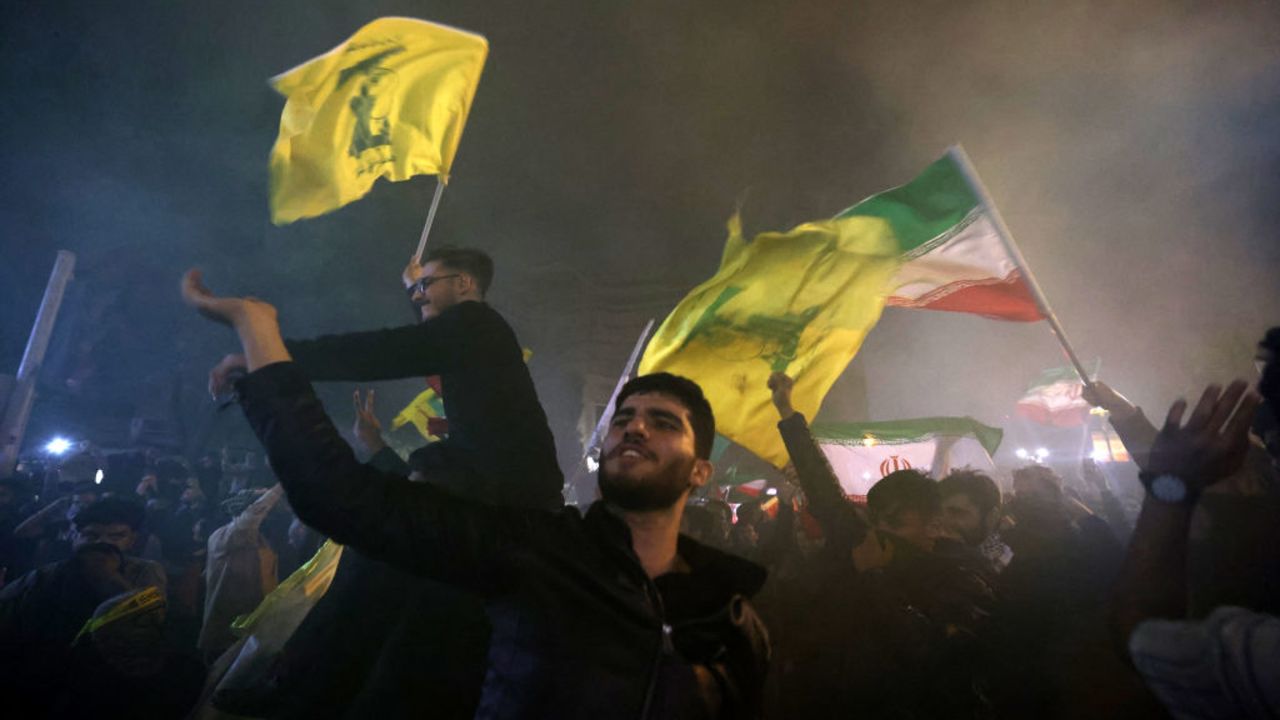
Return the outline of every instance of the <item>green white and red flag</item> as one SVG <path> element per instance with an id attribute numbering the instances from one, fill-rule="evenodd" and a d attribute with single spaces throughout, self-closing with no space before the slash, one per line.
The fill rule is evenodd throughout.
<path id="1" fill-rule="evenodd" d="M 1059 427 L 1079 427 L 1086 422 L 1091 406 L 1082 398 L 1083 386 L 1079 373 L 1071 366 L 1045 370 L 1028 388 L 1016 405 L 1016 412 L 1021 416 L 1037 423 Z"/>
<path id="2" fill-rule="evenodd" d="M 1002 431 L 966 417 L 935 417 L 871 423 L 817 423 L 812 426 L 812 434 L 831 464 L 846 495 L 856 501 L 864 501 L 870 487 L 887 475 L 898 470 L 917 469 L 939 479 L 954 468 L 967 467 L 987 471 L 994 471 L 992 457 L 1004 436 Z"/>
<path id="3" fill-rule="evenodd" d="M 855 215 L 878 217 L 888 222 L 899 245 L 903 263 L 888 287 L 886 305 L 976 314 L 995 319 L 1030 322 L 1045 319 L 1024 274 L 998 234 L 994 220 L 976 195 L 950 152 L 909 183 L 873 196 L 837 215 L 837 219 Z"/>

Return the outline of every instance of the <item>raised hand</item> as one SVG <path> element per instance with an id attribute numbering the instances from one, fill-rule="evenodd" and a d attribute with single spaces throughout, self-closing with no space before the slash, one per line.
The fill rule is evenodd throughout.
<path id="1" fill-rule="evenodd" d="M 1181 398 L 1169 410 L 1165 423 L 1152 446 L 1146 471 L 1155 476 L 1167 474 L 1179 477 L 1191 490 L 1201 490 L 1234 473 L 1242 464 L 1248 445 L 1248 431 L 1260 399 L 1255 393 L 1247 392 L 1248 384 L 1242 380 L 1236 380 L 1223 391 L 1215 384 L 1206 388 L 1186 424 L 1181 423 L 1188 404 Z"/>
<path id="2" fill-rule="evenodd" d="M 193 268 L 188 270 L 183 276 L 181 283 L 181 293 L 184 301 L 206 317 L 220 323 L 232 326 L 246 315 L 249 299 L 232 297 L 227 298 L 216 296 L 204 285 L 201 271 Z"/>
<path id="3" fill-rule="evenodd" d="M 1082 396 L 1090 405 L 1105 409 L 1118 421 L 1122 421 L 1136 413 L 1138 409 L 1129 400 L 1103 382 L 1096 380 L 1084 386 Z"/>
<path id="4" fill-rule="evenodd" d="M 355 419 L 352 432 L 359 443 L 372 455 L 386 446 L 381 434 L 382 427 L 374 409 L 375 391 L 370 388 L 362 402 L 359 389 L 353 392 L 353 400 Z"/>
<path id="5" fill-rule="evenodd" d="M 769 377 L 767 383 L 772 395 L 772 400 L 783 420 L 793 415 L 795 411 L 791 403 L 791 397 L 794 384 L 794 380 L 783 372 L 774 372 Z"/>
<path id="6" fill-rule="evenodd" d="M 237 333 L 242 345 L 245 369 L 251 372 L 271 363 L 288 361 L 290 357 L 280 334 L 276 310 L 272 305 L 252 297 L 219 297 L 205 287 L 200 270 L 190 269 L 183 276 L 180 287 L 184 302 L 212 320 L 232 327 Z M 226 373 L 219 371 L 229 359 L 225 358 L 211 374 L 210 390 L 216 395 L 226 381 Z"/>
<path id="7" fill-rule="evenodd" d="M 418 257 L 416 255 L 411 256 L 406 266 L 402 272 L 402 282 L 406 290 L 410 289 L 417 281 L 423 277 L 423 269 Z"/>
<path id="8" fill-rule="evenodd" d="M 209 371 L 208 390 L 211 397 L 215 399 L 230 392 L 236 375 L 246 370 L 247 363 L 243 354 L 235 353 L 224 356 L 220 362 Z"/>

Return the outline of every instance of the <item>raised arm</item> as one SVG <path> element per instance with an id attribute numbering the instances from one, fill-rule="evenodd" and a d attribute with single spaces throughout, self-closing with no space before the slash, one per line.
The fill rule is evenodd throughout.
<path id="1" fill-rule="evenodd" d="M 1179 399 L 1170 409 L 1164 427 L 1155 438 L 1141 476 L 1148 489 L 1117 583 L 1112 620 L 1120 642 L 1127 642 L 1137 624 L 1152 618 L 1179 619 L 1186 615 L 1187 589 L 1187 549 L 1191 517 L 1199 495 L 1206 488 L 1234 472 L 1242 464 L 1248 441 L 1248 430 L 1260 398 L 1246 391 L 1246 383 L 1238 380 L 1221 393 L 1217 385 L 1207 388 L 1184 427 L 1181 422 L 1187 403 Z"/>
<path id="2" fill-rule="evenodd" d="M 867 533 L 867 525 L 847 499 L 827 458 L 814 440 L 804 415 L 795 411 L 791 404 L 792 378 L 782 373 L 773 373 L 768 382 L 774 404 L 782 418 L 778 425 L 780 433 L 796 471 L 798 481 L 808 500 L 808 510 L 820 523 L 829 543 L 846 545 L 851 548 L 861 543 Z"/>
<path id="3" fill-rule="evenodd" d="M 239 335 L 250 374 L 237 383 L 244 412 L 263 445 L 297 515 L 309 526 L 374 558 L 390 562 L 417 573 L 482 591 L 500 583 L 504 550 L 516 544 L 533 542 L 537 532 L 550 531 L 552 515 L 520 510 L 491 507 L 462 500 L 429 485 L 414 483 L 358 462 L 349 445 L 339 435 L 303 373 L 291 360 L 279 331 L 274 308 L 257 300 L 215 297 L 201 284 L 199 274 L 192 271 L 183 280 L 183 295 L 187 302 L 212 319 L 231 326 Z"/>
<path id="4" fill-rule="evenodd" d="M 1110 423 L 1137 464 L 1143 466 L 1158 431 L 1140 408 L 1134 405 L 1125 397 L 1101 381 L 1094 381 L 1083 389 L 1083 398 L 1093 406 L 1102 408 L 1108 412 Z"/>

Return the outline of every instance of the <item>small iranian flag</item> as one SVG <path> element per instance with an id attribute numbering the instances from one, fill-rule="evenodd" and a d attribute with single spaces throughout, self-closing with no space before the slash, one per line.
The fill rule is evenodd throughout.
<path id="1" fill-rule="evenodd" d="M 1040 424 L 1062 427 L 1077 427 L 1085 423 L 1091 407 L 1082 397 L 1083 385 L 1079 373 L 1071 366 L 1046 370 L 1031 384 L 1016 406 L 1017 414 Z"/>
<path id="2" fill-rule="evenodd" d="M 838 218 L 856 215 L 879 217 L 889 223 L 901 250 L 903 263 L 889 285 L 887 306 L 970 313 L 1008 321 L 1037 321 L 1045 318 L 1024 275 L 998 234 L 994 222 L 967 181 L 952 153 L 948 153 L 909 183 L 871 197 L 839 214 Z"/>
<path id="3" fill-rule="evenodd" d="M 970 418 L 936 417 L 872 423 L 819 423 L 812 426 L 812 433 L 830 462 L 845 493 L 856 501 L 862 501 L 872 485 L 892 472 L 907 469 L 916 469 L 940 479 L 952 469 L 967 466 L 986 471 L 994 470 L 992 457 L 1001 442 L 1003 433 L 1000 429 L 984 425 Z"/>

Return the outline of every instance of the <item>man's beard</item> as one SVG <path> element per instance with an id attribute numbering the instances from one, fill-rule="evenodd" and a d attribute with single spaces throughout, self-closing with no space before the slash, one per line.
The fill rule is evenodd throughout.
<path id="1" fill-rule="evenodd" d="M 636 512 L 644 512 L 668 509 L 674 505 L 690 487 L 690 479 L 696 459 L 690 458 L 686 461 L 676 460 L 660 468 L 655 474 L 637 477 L 614 476 L 606 470 L 607 461 L 600 464 L 597 477 L 601 496 L 604 500 L 624 510 Z"/>

